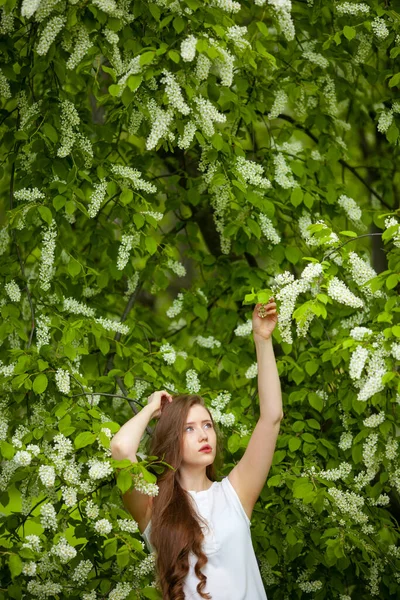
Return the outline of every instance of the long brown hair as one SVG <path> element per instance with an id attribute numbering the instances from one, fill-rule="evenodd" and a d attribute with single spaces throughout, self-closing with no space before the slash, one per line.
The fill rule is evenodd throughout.
<path id="1" fill-rule="evenodd" d="M 197 514 L 189 499 L 190 495 L 179 483 L 177 476 L 183 457 L 183 436 L 184 428 L 191 405 L 199 404 L 208 411 L 216 433 L 216 454 L 213 464 L 206 466 L 206 475 L 212 481 L 217 481 L 217 473 L 223 462 L 221 450 L 222 436 L 201 396 L 181 394 L 173 397 L 173 401 L 165 405 L 153 433 L 147 445 L 148 456 L 156 456 L 175 468 L 165 467 L 163 474 L 157 474 L 158 495 L 153 498 L 150 541 L 155 550 L 156 558 L 157 584 L 162 593 L 163 600 L 184 600 L 184 582 L 189 570 L 189 554 L 191 550 L 198 558 L 194 571 L 200 581 L 196 589 L 202 598 L 211 600 L 211 595 L 202 591 L 206 585 L 207 577 L 200 571 L 207 564 L 207 557 L 202 550 L 203 533 L 200 525 L 200 521 L 207 525 L 201 516 Z"/>

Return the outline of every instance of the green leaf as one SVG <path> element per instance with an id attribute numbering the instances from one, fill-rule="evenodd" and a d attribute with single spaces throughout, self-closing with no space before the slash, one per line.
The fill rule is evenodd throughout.
<path id="1" fill-rule="evenodd" d="M 146 248 L 150 255 L 152 255 L 156 253 L 157 251 L 157 244 L 156 240 L 152 237 L 148 235 L 147 235 L 145 239 L 145 244 Z"/>
<path id="2" fill-rule="evenodd" d="M 343 32 L 345 36 L 349 41 L 353 39 L 356 35 L 356 31 L 355 28 L 345 25 L 343 29 Z"/>
<path id="3" fill-rule="evenodd" d="M 177 64 L 180 62 L 181 57 L 179 53 L 175 50 L 171 50 L 167 52 L 170 59 Z"/>
<path id="4" fill-rule="evenodd" d="M 306 422 L 308 425 L 310 427 L 314 429 L 320 430 L 320 424 L 314 419 L 307 419 Z"/>
<path id="5" fill-rule="evenodd" d="M 321 397 L 317 394 L 313 392 L 311 392 L 308 397 L 309 404 L 315 409 L 320 412 L 323 410 L 323 401 Z"/>
<path id="6" fill-rule="evenodd" d="M 43 133 L 54 143 L 57 143 L 59 138 L 56 129 L 49 123 L 44 123 L 41 128 Z"/>
<path id="7" fill-rule="evenodd" d="M 69 262 L 67 266 L 67 269 L 71 276 L 75 277 L 76 276 L 80 273 L 81 269 L 81 266 L 79 262 L 72 258 Z"/>
<path id="8" fill-rule="evenodd" d="M 39 394 L 43 393 L 46 389 L 48 384 L 48 379 L 46 375 L 42 373 L 37 376 L 33 382 L 33 388 L 32 388 L 35 393 Z"/>
<path id="9" fill-rule="evenodd" d="M 230 453 L 234 454 L 240 447 L 240 437 L 237 433 L 233 433 L 228 439 L 228 449 Z"/>
<path id="10" fill-rule="evenodd" d="M 296 207 L 300 205 L 302 203 L 303 199 L 303 192 L 301 188 L 299 187 L 295 187 L 292 192 L 290 199 L 292 204 Z"/>
<path id="11" fill-rule="evenodd" d="M 394 75 L 393 75 L 389 81 L 389 87 L 391 87 L 391 88 L 399 85 L 400 81 L 400 72 L 399 72 Z"/>
<path id="12" fill-rule="evenodd" d="M 301 445 L 301 439 L 298 437 L 291 437 L 291 439 L 289 441 L 289 447 L 290 451 L 294 452 L 294 451 L 298 450 Z"/>
<path id="13" fill-rule="evenodd" d="M 183 31 L 185 27 L 185 23 L 183 19 L 179 16 L 178 16 L 174 19 L 173 24 L 173 26 L 175 30 L 178 34 L 182 32 Z"/>
<path id="14" fill-rule="evenodd" d="M 91 444 L 95 442 L 96 438 L 96 434 L 87 431 L 83 432 L 82 432 L 77 435 L 74 441 L 74 445 L 76 449 L 80 449 Z"/>
<path id="15" fill-rule="evenodd" d="M 22 570 L 22 562 L 20 558 L 17 554 L 11 554 L 9 557 L 8 562 L 11 573 L 11 575 L 13 579 L 21 574 Z"/>
<path id="16" fill-rule="evenodd" d="M 211 142 L 214 148 L 218 149 L 216 150 L 221 150 L 223 146 L 223 140 L 221 135 L 217 133 L 216 133 L 212 136 L 211 141 Z"/>
<path id="17" fill-rule="evenodd" d="M 6 460 L 11 460 L 15 454 L 16 451 L 13 445 L 4 440 L 0 442 L 1 454 Z"/>
<path id="18" fill-rule="evenodd" d="M 259 239 L 261 238 L 261 231 L 260 227 L 256 221 L 250 218 L 249 217 L 246 221 L 246 223 L 249 228 L 254 235 Z"/>
<path id="19" fill-rule="evenodd" d="M 123 470 L 122 470 L 118 473 L 117 480 L 117 485 L 123 494 L 129 490 L 132 484 L 132 477 L 129 471 Z"/>
<path id="20" fill-rule="evenodd" d="M 143 79 L 142 75 L 138 74 L 133 74 L 128 77 L 127 84 L 129 88 L 132 92 L 136 90 L 140 85 L 141 84 Z"/>
<path id="21" fill-rule="evenodd" d="M 108 91 L 111 96 L 116 97 L 120 94 L 121 89 L 119 85 L 115 84 L 113 84 L 109 86 Z"/>
<path id="22" fill-rule="evenodd" d="M 104 549 L 104 557 L 106 560 L 110 558 L 115 556 L 117 551 L 117 547 L 118 541 L 114 538 L 110 540 L 106 540 L 104 544 L 105 548 Z"/>
<path id="23" fill-rule="evenodd" d="M 155 56 L 155 51 L 147 51 L 140 55 L 140 66 L 143 66 L 152 62 Z"/>
<path id="24" fill-rule="evenodd" d="M 282 475 L 281 477 L 280 473 L 269 478 L 267 482 L 268 487 L 272 487 L 279 486 L 282 480 Z"/>
<path id="25" fill-rule="evenodd" d="M 150 600 L 162 600 L 162 595 L 156 588 L 148 586 L 141 590 L 141 594 L 146 598 Z"/>
<path id="26" fill-rule="evenodd" d="M 391 274 L 386 280 L 386 286 L 388 289 L 392 289 L 396 287 L 400 279 L 400 276 L 396 274 Z"/>
<path id="27" fill-rule="evenodd" d="M 43 221 L 47 223 L 49 226 L 52 222 L 53 218 L 51 210 L 48 207 L 44 206 L 38 206 L 38 211 Z"/>
<path id="28" fill-rule="evenodd" d="M 287 246 L 285 249 L 285 255 L 288 261 L 292 263 L 293 264 L 297 264 L 302 257 L 302 252 L 296 247 L 291 246 Z"/>
<path id="29" fill-rule="evenodd" d="M 400 338 L 400 325 L 396 325 L 391 328 L 392 333 L 395 335 L 395 336 Z"/>

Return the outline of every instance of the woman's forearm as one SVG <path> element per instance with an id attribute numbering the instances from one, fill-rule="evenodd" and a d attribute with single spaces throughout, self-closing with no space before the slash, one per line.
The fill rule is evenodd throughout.
<path id="1" fill-rule="evenodd" d="M 120 429 L 113 437 L 111 441 L 110 447 L 112 454 L 112 458 L 117 460 L 121 459 L 128 458 L 133 462 L 137 462 L 136 454 L 141 440 L 145 430 L 150 420 L 153 418 L 154 410 L 151 405 L 147 404 L 133 417 L 123 425 Z"/>
<path id="2" fill-rule="evenodd" d="M 255 336 L 254 338 L 257 356 L 258 374 L 258 390 L 260 406 L 260 418 L 275 422 L 281 420 L 283 415 L 282 397 L 280 381 L 275 358 L 272 342 L 272 338 L 266 339 L 259 338 Z"/>

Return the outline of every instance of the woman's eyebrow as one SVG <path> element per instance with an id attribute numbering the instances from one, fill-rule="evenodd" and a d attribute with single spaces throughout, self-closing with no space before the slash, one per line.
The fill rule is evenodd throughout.
<path id="1" fill-rule="evenodd" d="M 210 419 L 206 419 L 201 422 L 204 423 L 212 420 Z M 190 422 L 186 423 L 186 425 L 196 424 L 194 423 L 196 422 Z"/>

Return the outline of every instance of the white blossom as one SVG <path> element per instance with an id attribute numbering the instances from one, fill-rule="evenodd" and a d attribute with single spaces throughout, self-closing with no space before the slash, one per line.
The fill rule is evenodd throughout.
<path id="1" fill-rule="evenodd" d="M 57 228 L 54 218 L 48 228 L 42 226 L 43 234 L 43 242 L 41 254 L 41 260 L 39 272 L 39 276 L 40 286 L 44 291 L 48 291 L 50 288 L 50 282 L 54 275 L 55 268 L 54 267 L 54 259 L 57 234 Z"/>
<path id="2" fill-rule="evenodd" d="M 258 367 L 257 362 L 254 362 L 247 370 L 245 374 L 245 378 L 247 379 L 251 379 L 256 377 L 258 373 Z"/>
<path id="3" fill-rule="evenodd" d="M 195 340 L 200 346 L 213 349 L 215 347 L 219 348 L 220 346 L 221 348 L 221 342 L 213 337 L 213 336 L 204 337 L 200 335 L 198 335 L 195 339 Z"/>
<path id="4" fill-rule="evenodd" d="M 195 57 L 196 51 L 197 38 L 191 35 L 181 42 L 181 54 L 183 61 L 188 62 L 193 61 Z"/>
<path id="5" fill-rule="evenodd" d="M 285 189 L 298 187 L 298 183 L 294 179 L 290 168 L 287 164 L 285 159 L 282 153 L 278 152 L 273 158 L 273 160 L 275 167 L 275 175 L 274 179 L 279 185 Z"/>
<path id="6" fill-rule="evenodd" d="M 99 183 L 94 183 L 94 190 L 91 195 L 90 199 L 90 203 L 88 207 L 88 213 L 90 218 L 94 218 L 98 213 L 103 202 L 106 194 L 107 188 L 107 183 L 104 179 Z"/>
<path id="7" fill-rule="evenodd" d="M 58 368 L 55 375 L 56 383 L 59 390 L 62 394 L 68 394 L 70 390 L 70 375 L 68 371 L 61 368 Z"/>
<path id="8" fill-rule="evenodd" d="M 176 359 L 176 353 L 171 344 L 167 343 L 165 343 L 160 347 L 160 351 L 162 355 L 163 360 L 168 364 L 170 365 L 174 364 L 174 363 Z"/>
<path id="9" fill-rule="evenodd" d="M 66 18 L 58 15 L 51 18 L 47 23 L 44 29 L 41 34 L 38 44 L 36 48 L 36 52 L 40 55 L 46 55 L 51 45 L 54 41 L 56 37 L 61 30 L 64 26 L 66 22 Z"/>
<path id="10" fill-rule="evenodd" d="M 363 421 L 363 425 L 367 427 L 373 428 L 377 427 L 382 423 L 385 421 L 385 413 L 386 412 L 382 411 L 379 413 L 374 414 L 369 417 L 365 418 Z"/>
<path id="11" fill-rule="evenodd" d="M 112 530 L 112 525 L 108 519 L 104 518 L 95 522 L 94 527 L 95 531 L 101 535 L 105 535 L 109 534 Z"/>
<path id="12" fill-rule="evenodd" d="M 329 283 L 327 292 L 330 297 L 340 303 L 355 308 L 363 308 L 364 304 L 362 300 L 354 295 L 342 281 L 340 281 L 336 276 L 331 279 Z"/>
<path id="13" fill-rule="evenodd" d="M 357 346 L 357 348 L 352 352 L 350 360 L 349 369 L 349 374 L 352 380 L 359 379 L 364 368 L 367 359 L 369 354 L 368 349 L 361 346 Z"/>
<path id="14" fill-rule="evenodd" d="M 277 92 L 272 106 L 267 116 L 270 119 L 276 119 L 280 114 L 284 112 L 288 101 L 288 97 L 285 91 L 281 89 L 277 91 Z"/>
<path id="15" fill-rule="evenodd" d="M 190 394 L 197 394 L 200 390 L 200 384 L 197 372 L 193 369 L 191 369 L 186 372 L 186 387 L 188 390 Z"/>
<path id="16" fill-rule="evenodd" d="M 32 457 L 30 453 L 24 450 L 19 450 L 21 451 L 17 451 L 13 458 L 13 462 L 18 466 L 27 466 L 31 463 Z"/>
<path id="17" fill-rule="evenodd" d="M 182 94 L 181 88 L 177 82 L 175 77 L 172 73 L 165 69 L 163 71 L 163 77 L 160 82 L 165 83 L 165 90 L 169 100 L 170 104 L 180 112 L 185 115 L 190 114 L 190 108 L 184 100 Z"/>
<path id="18" fill-rule="evenodd" d="M 56 555 L 60 560 L 61 564 L 65 564 L 71 560 L 75 557 L 77 553 L 76 549 L 67 542 L 66 538 L 61 537 L 58 543 L 53 546 L 50 551 L 51 553 Z"/>
<path id="19" fill-rule="evenodd" d="M 41 465 L 39 468 L 39 476 L 42 482 L 45 487 L 53 487 L 55 482 L 55 479 L 56 475 L 54 467 L 51 465 Z"/>
<path id="20" fill-rule="evenodd" d="M 248 319 L 245 323 L 239 325 L 235 328 L 234 333 L 235 335 L 240 337 L 244 337 L 248 335 L 252 332 L 252 319 Z"/>
<path id="21" fill-rule="evenodd" d="M 389 34 L 389 30 L 386 25 L 384 19 L 382 19 L 378 17 L 376 17 L 371 23 L 371 27 L 373 32 L 378 39 L 380 40 L 384 40 Z"/>
<path id="22" fill-rule="evenodd" d="M 87 53 L 87 52 L 93 45 L 90 40 L 88 31 L 85 26 L 81 24 L 78 30 L 76 37 L 74 41 L 74 48 L 72 53 L 66 63 L 66 68 L 70 70 L 74 69 L 80 63 Z"/>
<path id="23" fill-rule="evenodd" d="M 360 16 L 369 14 L 370 7 L 364 3 L 344 2 L 337 5 L 335 10 L 341 15 L 347 14 L 355 16 Z"/>
<path id="24" fill-rule="evenodd" d="M 113 473 L 113 468 L 108 461 L 102 461 L 92 458 L 88 460 L 89 469 L 88 474 L 91 480 L 98 480 L 106 478 Z"/>
<path id="25" fill-rule="evenodd" d="M 54 507 L 51 503 L 46 503 L 41 506 L 40 511 L 41 520 L 41 524 L 44 529 L 51 529 L 56 530 L 58 525 L 57 524 L 57 516 Z"/>
<path id="26" fill-rule="evenodd" d="M 338 199 L 338 203 L 343 209 L 351 220 L 356 222 L 360 220 L 362 215 L 362 211 L 354 200 L 346 195 L 342 194 Z"/>
<path id="27" fill-rule="evenodd" d="M 21 298 L 21 292 L 19 287 L 17 283 L 13 280 L 12 280 L 4 285 L 5 289 L 5 290 L 11 301 L 15 302 L 19 302 Z"/>
<path id="28" fill-rule="evenodd" d="M 260 223 L 260 227 L 265 238 L 275 245 L 280 243 L 281 237 L 274 227 L 272 221 L 264 214 L 260 212 L 259 219 Z"/>
<path id="29" fill-rule="evenodd" d="M 167 267 L 171 269 L 174 273 L 180 277 L 182 277 L 186 276 L 186 269 L 182 263 L 178 261 L 173 261 L 172 259 L 168 259 L 167 264 L 166 262 Z"/>
<path id="30" fill-rule="evenodd" d="M 368 336 L 373 334 L 372 330 L 368 328 L 364 327 L 355 327 L 350 331 L 350 335 L 354 340 L 358 341 L 362 341 L 365 336 L 368 335 Z"/>

